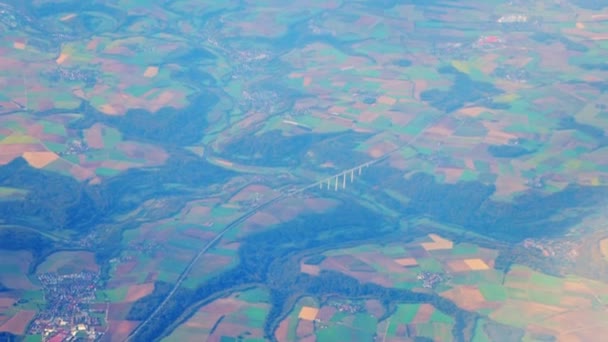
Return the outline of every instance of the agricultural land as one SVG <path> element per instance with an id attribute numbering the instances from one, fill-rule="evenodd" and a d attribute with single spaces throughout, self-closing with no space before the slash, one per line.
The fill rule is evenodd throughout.
<path id="1" fill-rule="evenodd" d="M 0 341 L 525 341 L 587 341 L 608 334 L 608 63 L 608 4 L 604 1 L 408 0 L 174 1 L 10 0 L 0 2 L 0 288 Z"/>

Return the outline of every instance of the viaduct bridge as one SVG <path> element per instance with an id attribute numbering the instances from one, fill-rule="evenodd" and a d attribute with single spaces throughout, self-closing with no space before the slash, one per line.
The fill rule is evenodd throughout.
<path id="1" fill-rule="evenodd" d="M 131 341 L 154 318 L 158 315 L 188 276 L 197 261 L 232 229 L 245 221 L 259 211 L 264 209 L 288 197 L 305 191 L 314 188 L 327 189 L 336 191 L 340 189 L 345 189 L 348 182 L 353 183 L 356 177 L 361 175 L 364 169 L 388 159 L 389 157 L 403 148 L 412 145 L 426 129 L 426 127 L 408 142 L 386 153 L 380 157 L 345 170 L 304 186 L 289 190 L 284 191 L 280 191 L 279 195 L 250 209 L 235 220 L 226 225 L 215 237 L 200 249 L 181 273 L 169 293 L 155 309 L 148 318 L 143 321 L 126 337 L 125 341 Z M 463 124 L 466 121 L 462 119 L 458 126 Z M 441 117 L 427 126 L 428 127 L 440 119 Z"/>

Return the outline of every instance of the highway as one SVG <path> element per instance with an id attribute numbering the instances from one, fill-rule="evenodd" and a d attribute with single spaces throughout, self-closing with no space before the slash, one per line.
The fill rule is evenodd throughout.
<path id="1" fill-rule="evenodd" d="M 159 313 L 179 288 L 199 259 L 219 241 L 228 231 L 242 223 L 259 211 L 275 203 L 280 201 L 289 195 L 282 193 L 280 195 L 251 209 L 230 223 L 225 227 L 210 241 L 200 250 L 181 273 L 170 292 L 169 292 L 165 298 L 157 307 L 148 318 L 140 323 L 124 341 L 129 341 L 141 331 L 149 322 L 153 318 Z"/>
<path id="2" fill-rule="evenodd" d="M 200 258 L 208 251 L 228 232 L 232 229 L 245 221 L 259 211 L 290 196 L 297 194 L 309 189 L 322 187 L 325 183 L 329 189 L 332 181 L 334 181 L 334 190 L 340 189 L 339 181 L 342 179 L 342 189 L 346 184 L 346 180 L 349 176 L 353 183 L 355 174 L 360 175 L 363 169 L 386 160 L 392 155 L 402 149 L 411 145 L 425 132 L 427 128 L 436 123 L 445 116 L 442 115 L 428 125 L 407 142 L 386 153 L 380 157 L 339 172 L 323 179 L 301 187 L 287 191 L 281 191 L 280 195 L 249 210 L 235 220 L 231 222 L 225 227 L 210 241 L 200 250 L 181 273 L 178 278 L 173 287 L 166 297 L 157 307 L 149 317 L 137 326 L 124 341 L 129 341 L 141 331 L 163 308 L 175 293 L 189 274 L 191 270 Z M 461 120 L 458 126 L 459 128 L 467 120 Z"/>
<path id="3" fill-rule="evenodd" d="M 287 192 L 281 191 L 280 195 L 249 210 L 235 220 L 231 222 L 225 227 L 210 241 L 199 251 L 180 274 L 172 289 L 161 303 L 157 307 L 148 318 L 140 323 L 124 341 L 129 341 L 141 331 L 163 308 L 179 288 L 199 259 L 208 251 L 228 232 L 232 229 L 245 221 L 259 211 L 290 196 L 300 193 L 310 188 L 317 187 L 328 180 L 337 179 L 336 177 L 341 175 L 350 174 L 355 171 L 374 164 L 386 159 L 391 154 L 406 146 L 406 144 L 388 153 L 381 157 L 354 167 L 316 182 Z M 412 143 L 410 141 L 408 145 Z"/>

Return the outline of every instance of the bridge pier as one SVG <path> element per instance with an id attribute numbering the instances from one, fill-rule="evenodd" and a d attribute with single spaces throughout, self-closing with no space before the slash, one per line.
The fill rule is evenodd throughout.
<path id="1" fill-rule="evenodd" d="M 346 189 L 348 181 L 347 179 L 350 174 L 350 182 L 354 183 L 356 173 L 361 177 L 364 168 L 369 167 L 377 161 L 371 161 L 354 167 L 350 169 L 345 170 L 337 174 L 335 174 L 316 183 L 307 187 L 310 188 L 318 185 L 320 190 L 324 189 L 324 185 L 327 184 L 327 190 L 329 190 L 333 187 L 334 191 L 338 191 L 340 189 Z"/>

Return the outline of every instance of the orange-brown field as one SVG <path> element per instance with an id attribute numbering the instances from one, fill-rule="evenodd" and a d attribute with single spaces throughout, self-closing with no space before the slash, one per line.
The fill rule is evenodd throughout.
<path id="1" fill-rule="evenodd" d="M 319 311 L 319 309 L 317 308 L 305 306 L 303 307 L 302 307 L 298 315 L 298 318 L 305 320 L 312 321 L 316 318 Z"/>
<path id="2" fill-rule="evenodd" d="M 385 95 L 381 95 L 377 100 L 378 103 L 387 105 L 391 106 L 398 102 L 397 101 L 395 98 Z M 408 84 L 409 86 L 409 81 Z"/>
<path id="3" fill-rule="evenodd" d="M 137 265 L 137 261 L 133 260 L 129 261 L 126 261 L 119 264 L 116 268 L 116 274 L 119 275 L 126 275 L 133 271 Z"/>
<path id="4" fill-rule="evenodd" d="M 514 175 L 510 175 L 500 174 L 497 178 L 494 183 L 496 190 L 492 197 L 496 198 L 505 199 L 514 194 L 522 192 L 529 188 L 526 184 L 526 180 L 522 176 Z"/>
<path id="5" fill-rule="evenodd" d="M 368 150 L 368 154 L 373 158 L 377 158 L 381 157 L 394 150 L 398 147 L 397 146 L 396 144 L 389 141 L 382 141 L 384 142 L 379 142 L 375 144 Z"/>
<path id="6" fill-rule="evenodd" d="M 603 255 L 608 262 L 608 238 L 605 238 L 601 240 L 599 244 L 600 244 L 600 250 Z"/>
<path id="7" fill-rule="evenodd" d="M 307 320 L 303 319 L 298 322 L 298 324 L 296 328 L 296 336 L 297 334 L 299 340 L 302 341 L 316 341 L 316 339 L 314 335 L 315 328 L 314 324 L 311 320 Z"/>
<path id="8" fill-rule="evenodd" d="M 279 341 L 287 341 L 287 336 L 289 333 L 289 320 L 283 320 L 279 325 L 276 332 L 275 331 L 274 335 Z"/>
<path id="9" fill-rule="evenodd" d="M 366 123 L 371 123 L 375 121 L 380 115 L 381 114 L 376 111 L 362 111 L 360 115 L 359 116 L 359 122 Z"/>
<path id="10" fill-rule="evenodd" d="M 482 294 L 476 286 L 462 285 L 464 286 L 455 287 L 442 293 L 440 295 L 451 300 L 457 305 L 462 308 L 466 310 L 475 311 L 487 308 L 495 308 L 500 304 L 487 302 Z"/>
<path id="11" fill-rule="evenodd" d="M 497 321 L 511 325 L 524 327 L 533 322 L 544 322 L 543 326 L 546 326 L 550 318 L 559 316 L 562 313 L 568 310 L 555 305 L 544 304 L 525 300 L 518 300 L 514 299 L 507 301 L 497 309 L 490 314 L 489 317 Z"/>
<path id="12" fill-rule="evenodd" d="M 465 259 L 464 262 L 470 269 L 471 270 L 486 270 L 490 268 L 486 262 L 481 259 L 477 258 L 473 259 Z"/>
<path id="13" fill-rule="evenodd" d="M 148 66 L 143 74 L 144 77 L 151 78 L 156 76 L 157 74 L 158 76 L 159 68 L 156 66 Z"/>
<path id="14" fill-rule="evenodd" d="M 41 152 L 24 152 L 22 156 L 32 167 L 37 168 L 43 168 L 54 161 L 60 158 L 56 153 L 49 151 L 45 151 Z"/>
<path id="15" fill-rule="evenodd" d="M 315 276 L 319 275 L 321 270 L 319 266 L 315 265 L 310 265 L 302 263 L 301 263 L 300 267 L 300 271 L 303 273 L 304 273 Z"/>
<path id="16" fill-rule="evenodd" d="M 508 133 L 503 131 L 501 126 L 494 123 L 484 122 L 483 125 L 487 128 L 488 132 L 485 137 L 484 140 L 485 143 L 499 145 L 506 144 L 510 141 L 518 138 L 518 136 L 512 133 Z"/>
<path id="17" fill-rule="evenodd" d="M 437 173 L 443 174 L 445 178 L 444 179 L 445 183 L 455 184 L 459 181 L 464 171 L 464 169 L 460 168 L 439 167 L 437 168 L 436 169 Z"/>
<path id="18" fill-rule="evenodd" d="M 22 310 L 17 313 L 13 316 L 10 319 L 0 326 L 0 331 L 5 331 L 9 332 L 13 334 L 20 335 L 24 334 L 28 324 L 32 320 L 36 313 L 36 311 L 30 310 Z"/>
<path id="19" fill-rule="evenodd" d="M 481 63 L 478 63 L 477 66 L 484 74 L 488 75 L 492 73 L 496 68 L 499 62 L 495 61 L 500 58 L 500 55 L 495 53 L 491 53 L 482 57 L 480 60 Z"/>
<path id="20" fill-rule="evenodd" d="M 95 123 L 94 125 L 84 131 L 84 136 L 89 147 L 95 149 L 104 149 L 104 143 L 103 139 L 104 129 L 105 126 L 99 123 Z"/>
<path id="21" fill-rule="evenodd" d="M 1 144 L 2 148 L 0 152 L 1 159 L 4 164 L 8 163 L 19 157 L 23 156 L 25 153 L 42 152 L 46 151 L 45 147 L 40 144 L 36 143 L 26 143 L 28 144 L 20 143 L 13 144 Z"/>
<path id="22" fill-rule="evenodd" d="M 109 341 L 121 341 L 125 339 L 129 334 L 139 323 L 138 321 L 116 320 L 108 320 L 109 327 L 106 340 Z"/>
<path id="23" fill-rule="evenodd" d="M 465 260 L 448 260 L 447 263 L 448 269 L 452 272 L 456 273 L 469 271 L 470 267 L 463 261 Z"/>
<path id="24" fill-rule="evenodd" d="M 435 310 L 435 307 L 430 304 L 421 304 L 414 318 L 412 319 L 411 324 L 414 324 L 425 323 L 429 321 L 431 317 Z"/>
<path id="25" fill-rule="evenodd" d="M 441 120 L 437 123 L 424 130 L 423 136 L 426 138 L 428 135 L 431 139 L 442 140 L 443 138 L 451 136 L 453 134 L 455 126 L 457 125 L 452 118 L 447 118 Z"/>
<path id="26" fill-rule="evenodd" d="M 469 107 L 463 108 L 458 110 L 458 113 L 461 114 L 472 117 L 476 117 L 480 115 L 482 113 L 491 111 L 491 110 L 485 107 L 473 106 L 475 107 Z"/>
<path id="27" fill-rule="evenodd" d="M 154 283 L 145 283 L 143 284 L 139 284 L 130 286 L 127 293 L 126 297 L 124 301 L 127 302 L 134 302 L 152 293 L 154 289 Z"/>
<path id="28" fill-rule="evenodd" d="M 438 250 L 451 249 L 453 248 L 453 242 L 449 240 L 443 238 L 436 234 L 429 234 L 429 238 L 433 241 L 431 242 L 427 242 L 421 243 L 421 245 L 425 250 L 430 251 Z"/>
<path id="29" fill-rule="evenodd" d="M 570 28 L 568 29 L 564 29 L 563 32 L 567 34 L 569 34 L 573 36 L 581 37 L 596 41 L 608 40 L 608 34 L 604 33 L 587 31 L 581 28 Z"/>

